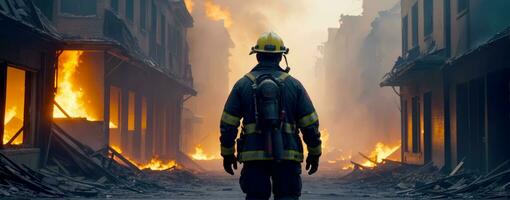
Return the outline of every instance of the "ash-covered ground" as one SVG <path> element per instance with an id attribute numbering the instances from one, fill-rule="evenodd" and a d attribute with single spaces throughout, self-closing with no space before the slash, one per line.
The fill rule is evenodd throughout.
<path id="1" fill-rule="evenodd" d="M 210 172 L 192 175 L 182 172 L 169 172 L 173 175 L 168 176 L 160 174 L 163 172 L 158 172 L 158 174 L 153 174 L 154 181 L 158 182 L 166 189 L 159 189 L 154 191 L 141 194 L 133 192 L 127 192 L 124 190 L 118 192 L 110 191 L 94 198 L 68 198 L 71 199 L 88 199 L 139 199 L 150 200 L 154 199 L 197 200 L 235 200 L 244 199 L 244 195 L 241 190 L 238 183 L 238 175 L 231 176 L 221 172 Z M 311 176 L 303 173 L 303 184 L 302 199 L 321 200 L 352 199 L 392 199 L 396 198 L 392 188 L 381 188 L 365 187 L 359 184 L 352 185 L 341 180 L 342 173 L 338 172 L 324 172 Z"/>

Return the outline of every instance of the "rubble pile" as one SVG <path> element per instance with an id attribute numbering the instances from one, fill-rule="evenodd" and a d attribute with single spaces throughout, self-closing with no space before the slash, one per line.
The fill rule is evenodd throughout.
<path id="1" fill-rule="evenodd" d="M 36 170 L 31 169 L 26 166 L 17 164 L 7 157 L 0 153 L 0 198 L 5 197 L 102 197 L 108 198 L 120 194 L 127 195 L 131 193 L 146 193 L 167 188 L 180 181 L 200 181 L 193 173 L 175 167 L 161 171 L 141 170 L 113 149 L 109 148 L 96 151 L 74 139 L 62 130 L 58 125 L 54 124 L 50 145 L 49 155 L 46 167 Z"/>
<path id="2" fill-rule="evenodd" d="M 438 198 L 456 198 L 465 199 L 472 198 L 476 199 L 483 198 L 506 198 L 510 197 L 510 161 L 506 161 L 486 174 L 479 174 L 463 168 L 464 162 L 460 162 L 449 174 L 434 167 L 432 162 L 420 166 L 407 164 L 395 161 L 385 160 L 374 167 L 367 167 L 353 162 L 354 167 L 353 171 L 342 178 L 343 183 L 383 189 L 391 188 L 398 197 L 423 198 L 431 199 Z"/>

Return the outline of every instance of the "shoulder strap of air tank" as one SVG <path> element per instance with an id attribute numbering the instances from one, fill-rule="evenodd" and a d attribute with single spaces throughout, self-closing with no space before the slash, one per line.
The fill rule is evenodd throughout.
<path id="1" fill-rule="evenodd" d="M 285 72 L 283 72 L 279 75 L 278 80 L 282 82 L 284 81 L 289 77 L 291 76 L 287 73 Z"/>
<path id="2" fill-rule="evenodd" d="M 252 83 L 256 83 L 256 81 L 257 77 L 251 72 L 248 73 L 244 76 L 247 77 L 250 81 L 251 79 Z"/>

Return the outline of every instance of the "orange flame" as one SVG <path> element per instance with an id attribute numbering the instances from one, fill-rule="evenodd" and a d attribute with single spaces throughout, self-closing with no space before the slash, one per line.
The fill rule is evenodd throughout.
<path id="1" fill-rule="evenodd" d="M 194 0 L 184 0 L 185 4 L 186 7 L 189 13 L 191 13 L 193 10 L 194 5 L 195 5 L 193 1 Z"/>
<path id="2" fill-rule="evenodd" d="M 162 171 L 177 167 L 177 163 L 173 160 L 167 161 L 163 161 L 156 157 L 152 158 L 149 163 L 142 163 L 138 162 L 131 158 L 125 155 L 123 155 L 128 161 L 132 163 L 136 166 L 141 170 L 148 169 L 155 171 Z M 111 148 L 121 154 L 122 154 L 122 149 L 119 147 L 115 145 L 110 145 Z"/>
<path id="3" fill-rule="evenodd" d="M 401 144 L 392 147 L 384 144 L 385 143 L 379 142 L 378 142 L 375 147 L 375 149 L 371 152 L 370 157 L 371 158 L 378 163 L 380 163 L 385 159 L 387 158 L 395 152 L 400 149 Z M 370 167 L 375 167 L 376 164 L 369 161 L 365 161 L 367 162 L 362 163 L 363 166 Z"/>
<path id="4" fill-rule="evenodd" d="M 74 77 L 78 68 L 80 64 L 80 57 L 83 53 L 83 51 L 71 50 L 66 50 L 61 54 L 59 58 L 58 83 L 58 88 L 57 93 L 55 97 L 55 101 L 61 106 L 70 117 L 77 118 L 85 118 L 88 120 L 95 120 L 95 118 L 89 115 L 87 112 L 83 98 L 84 93 L 81 88 L 76 88 L 74 81 Z M 66 116 L 55 106 L 54 108 L 53 117 L 56 118 L 65 118 Z"/>
<path id="5" fill-rule="evenodd" d="M 16 111 L 16 107 L 12 107 L 7 110 L 6 111 L 4 119 L 4 125 L 7 125 L 17 113 Z"/>
<path id="6" fill-rule="evenodd" d="M 18 113 L 17 112 L 17 107 L 12 107 L 8 109 L 7 109 L 5 113 L 4 122 L 4 126 L 8 124 L 8 123 L 15 118 Z M 17 130 L 8 130 L 6 129 L 4 133 L 5 133 L 3 137 L 3 144 L 5 144 L 15 135 Z M 20 136 L 19 136 L 10 144 L 15 145 L 19 145 L 23 143 L 22 137 Z"/>
<path id="7" fill-rule="evenodd" d="M 201 146 L 202 145 L 199 145 L 195 147 L 195 154 L 194 152 L 191 156 L 193 160 L 211 160 L 220 159 L 220 157 L 218 156 L 214 156 L 208 155 L 206 154 Z"/>
<path id="8" fill-rule="evenodd" d="M 205 0 L 205 5 L 204 3 L 205 9 L 205 13 L 208 18 L 212 20 L 217 21 L 223 20 L 224 25 L 226 28 L 230 28 L 232 26 L 233 22 L 231 15 L 231 14 L 228 8 L 224 8 L 219 5 L 214 3 L 213 0 Z"/>
<path id="9" fill-rule="evenodd" d="M 146 164 L 137 164 L 137 166 L 141 169 L 149 169 L 155 171 L 162 171 L 167 170 L 173 168 L 177 166 L 177 163 L 173 160 L 171 160 L 166 162 L 162 161 L 157 158 L 152 158 L 150 162 Z"/>
<path id="10" fill-rule="evenodd" d="M 118 126 L 114 123 L 110 121 L 109 124 L 109 128 L 111 129 L 118 128 Z"/>

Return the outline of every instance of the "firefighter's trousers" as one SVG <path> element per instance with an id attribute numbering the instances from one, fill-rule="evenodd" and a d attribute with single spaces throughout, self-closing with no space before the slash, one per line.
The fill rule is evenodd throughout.
<path id="1" fill-rule="evenodd" d="M 242 191 L 246 194 L 246 200 L 268 200 L 271 195 L 271 189 L 273 192 L 275 200 L 296 200 L 300 198 L 302 185 L 301 176 L 301 163 L 294 161 L 283 161 L 279 162 L 271 161 L 251 161 L 243 163 L 243 167 L 241 172 L 240 183 Z"/>

